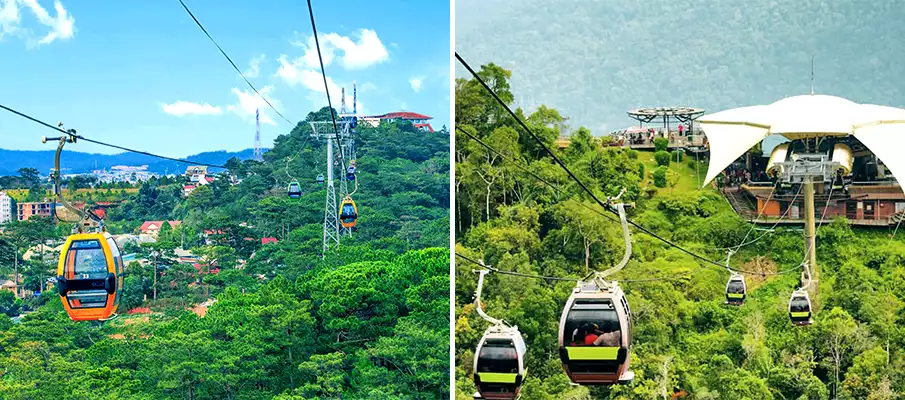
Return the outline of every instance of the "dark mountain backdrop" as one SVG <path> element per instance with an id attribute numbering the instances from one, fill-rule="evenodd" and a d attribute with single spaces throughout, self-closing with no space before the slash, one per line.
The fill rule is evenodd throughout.
<path id="1" fill-rule="evenodd" d="M 125 153 L 110 155 L 78 152 L 64 150 L 61 159 L 63 174 L 86 173 L 96 169 L 108 168 L 118 165 L 138 166 L 148 165 L 148 171 L 162 174 L 167 173 L 182 174 L 188 164 L 132 153 Z M 41 151 L 25 151 L 0 149 L 0 175 L 17 175 L 17 170 L 24 167 L 36 168 L 43 175 L 47 175 L 53 166 L 54 155 L 55 151 L 51 150 Z M 254 149 L 247 149 L 237 152 L 217 151 L 201 153 L 187 157 L 186 160 L 217 165 L 223 165 L 229 158 L 236 157 L 243 160 L 252 158 Z"/>
<path id="2" fill-rule="evenodd" d="M 815 56 L 815 93 L 841 96 L 857 102 L 905 107 L 905 87 L 901 80 L 905 67 L 905 3 L 897 0 L 881 0 L 868 2 L 803 0 L 645 0 L 641 1 L 585 0 L 460 0 L 456 2 L 456 51 L 476 69 L 490 61 L 512 71 L 511 86 L 518 105 L 532 110 L 543 103 L 570 117 L 570 127 L 585 125 L 598 136 L 636 123 L 625 112 L 634 107 L 679 105 L 697 107 L 713 112 L 736 107 L 770 103 L 779 99 L 810 92 L 810 56 Z M 456 77 L 464 77 L 469 73 L 456 63 Z"/>

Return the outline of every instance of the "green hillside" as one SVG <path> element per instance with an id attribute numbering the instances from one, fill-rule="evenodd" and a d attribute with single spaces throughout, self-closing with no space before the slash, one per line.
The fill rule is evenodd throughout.
<path id="1" fill-rule="evenodd" d="M 514 72 L 512 83 L 516 104 L 533 110 L 543 103 L 564 113 L 573 127 L 586 126 L 599 135 L 637 123 L 624 114 L 633 107 L 678 105 L 698 107 L 711 111 L 771 102 L 810 91 L 810 56 L 815 58 L 815 92 L 844 97 L 859 102 L 905 107 L 905 88 L 899 82 L 905 55 L 905 24 L 905 7 L 897 0 L 883 0 L 866 3 L 837 0 L 772 1 L 710 0 L 585 1 L 575 0 L 529 0 L 510 2 L 495 0 L 464 0 L 456 2 L 456 51 L 475 67 L 492 61 Z M 457 64 L 457 77 L 468 73 Z"/>
<path id="2" fill-rule="evenodd" d="M 315 176 L 325 173 L 325 145 L 308 139 L 310 126 L 303 120 L 290 132 L 279 137 L 264 162 L 229 160 L 229 173 L 242 181 L 234 185 L 225 173 L 183 199 L 181 185 L 159 185 L 157 179 L 145 184 L 122 204 L 108 211 L 108 229 L 115 234 L 132 232 L 146 220 L 182 220 L 175 230 L 166 223 L 156 244 L 122 245 L 124 253 L 138 252 L 139 258 L 150 258 L 153 250 L 163 254 L 154 300 L 153 266 L 128 263 L 118 319 L 108 322 L 72 322 L 64 312 L 56 290 L 46 290 L 40 297 L 18 300 L 8 291 L 0 291 L 0 399 L 18 400 L 46 398 L 79 399 L 448 399 L 449 365 L 449 132 L 424 133 L 406 122 L 383 124 L 376 128 L 361 127 L 356 138 L 359 187 L 354 194 L 360 217 L 352 235 L 321 258 L 325 191 L 315 183 Z M 61 241 L 71 225 L 33 218 L 27 222 L 10 224 L 0 239 L 0 274 L 13 274 L 14 249 L 49 240 Z M 50 254 L 45 259 L 19 260 L 19 270 L 26 289 L 33 292 L 54 271 L 58 254 Z M 180 246 L 198 256 L 197 265 L 175 263 L 174 249 Z M 297 200 L 286 197 L 290 180 L 300 181 L 304 195 Z M 308 120 L 330 119 L 328 108 L 308 114 Z M 261 244 L 267 237 L 277 238 L 277 243 Z M 18 322 L 9 318 L 24 313 Z"/>
<path id="3" fill-rule="evenodd" d="M 549 147 L 559 135 L 571 136 L 571 145 L 558 156 L 600 198 L 626 191 L 623 201 L 636 203 L 628 218 L 659 235 L 711 260 L 725 261 L 727 248 L 758 237 L 731 258 L 731 267 L 754 273 L 747 276 L 748 297 L 741 308 L 724 305 L 727 270 L 703 263 L 633 228 L 633 257 L 624 270 L 613 276 L 626 292 L 634 319 L 631 366 L 636 378 L 631 385 L 608 387 L 571 386 L 560 361 L 557 340 L 560 315 L 577 279 L 594 270 L 605 270 L 620 260 L 624 249 L 620 225 L 599 215 L 605 212 L 472 80 L 459 79 L 456 86 L 457 127 L 504 153 L 507 162 L 461 132 L 456 131 L 456 252 L 500 269 L 530 276 L 569 278 L 565 281 L 490 273 L 485 280 L 482 298 L 485 312 L 519 327 L 528 347 L 527 370 L 522 399 L 777 399 L 900 399 L 905 393 L 905 331 L 901 330 L 905 300 L 905 242 L 901 233 L 893 239 L 878 230 L 852 229 L 844 219 L 819 227 L 816 249 L 821 273 L 813 326 L 793 327 L 787 312 L 790 295 L 798 286 L 804 246 L 800 231 L 781 228 L 767 235 L 741 220 L 718 191 L 696 184 L 693 158 L 669 164 L 678 180 L 674 187 L 657 187 L 653 154 L 608 146 L 584 129 L 562 129 L 563 117 L 555 109 L 516 110 Z M 477 315 L 473 302 L 479 267 L 459 257 L 456 262 L 456 400 L 469 400 L 474 391 L 472 363 L 478 341 L 489 324 Z M 504 100 L 519 96 L 507 83 L 507 70 L 487 64 L 479 72 Z M 559 188 L 555 191 L 519 168 L 526 168 Z"/>

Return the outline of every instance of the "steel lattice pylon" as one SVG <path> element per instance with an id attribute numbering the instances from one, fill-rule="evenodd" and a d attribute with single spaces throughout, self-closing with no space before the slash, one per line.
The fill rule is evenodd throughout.
<path id="1" fill-rule="evenodd" d="M 333 178 L 333 170 L 332 165 L 328 165 L 328 181 L 326 187 L 325 209 L 323 231 L 323 243 L 322 256 L 324 258 L 330 246 L 335 244 L 337 247 L 340 243 L 339 232 L 338 208 Z M 332 158 L 333 148 L 333 138 L 327 138 L 327 145 L 328 159 Z"/>
<path id="2" fill-rule="evenodd" d="M 311 137 L 320 140 L 325 140 L 327 144 L 327 170 L 325 208 L 323 231 L 323 258 L 330 247 L 339 245 L 341 234 L 351 235 L 351 229 L 342 228 L 339 223 L 339 213 L 337 197 L 337 189 L 334 182 L 334 167 L 340 167 L 339 184 L 339 195 L 343 197 L 349 194 L 345 170 L 351 153 L 349 151 L 353 142 L 351 126 L 351 121 L 344 119 L 337 122 L 339 130 L 334 133 L 333 121 L 314 121 L 309 123 L 312 129 Z M 338 146 L 340 151 L 336 155 L 334 151 L 334 143 Z"/>

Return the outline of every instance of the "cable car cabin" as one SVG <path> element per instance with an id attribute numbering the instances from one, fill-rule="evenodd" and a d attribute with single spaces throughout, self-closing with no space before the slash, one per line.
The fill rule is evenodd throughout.
<path id="1" fill-rule="evenodd" d="M 316 183 L 320 185 L 323 185 L 324 181 L 324 176 L 322 175 L 318 175 L 316 178 Z"/>
<path id="2" fill-rule="evenodd" d="M 743 276 L 734 274 L 728 280 L 726 288 L 726 304 L 733 305 L 742 305 L 746 296 L 746 284 Z"/>
<path id="3" fill-rule="evenodd" d="M 339 217 L 341 226 L 347 228 L 351 228 L 355 226 L 358 217 L 356 205 L 352 199 L 347 196 L 343 201 L 341 205 L 341 209 Z"/>
<path id="4" fill-rule="evenodd" d="M 585 282 L 576 287 L 565 305 L 560 323 L 559 342 L 560 356 L 565 372 L 574 383 L 585 385 L 607 385 L 621 383 L 631 383 L 635 374 L 629 370 L 632 333 L 631 313 L 622 290 L 614 282 L 614 288 L 600 289 L 594 282 Z"/>
<path id="5" fill-rule="evenodd" d="M 809 325 L 813 324 L 811 303 L 807 291 L 794 291 L 791 297 L 789 305 L 789 315 L 793 324 L 799 326 Z"/>
<path id="6" fill-rule="evenodd" d="M 289 184 L 288 189 L 288 194 L 289 198 L 295 199 L 301 197 L 301 191 L 299 183 L 294 181 Z"/>
<path id="7" fill-rule="evenodd" d="M 479 343 L 475 354 L 473 378 L 478 391 L 475 398 L 492 400 L 497 399 L 513 399 L 517 398 L 525 376 L 525 367 L 526 346 L 520 333 L 516 330 L 508 332 L 486 332 Z"/>
<path id="8" fill-rule="evenodd" d="M 351 167 L 348 167 L 346 175 L 348 181 L 354 181 L 355 179 L 355 167 L 353 166 L 349 166 Z"/>
<path id="9" fill-rule="evenodd" d="M 71 319 L 77 321 L 104 320 L 110 318 L 117 310 L 123 283 L 123 261 L 116 243 L 109 233 L 95 233 L 77 234 L 69 236 L 63 248 L 57 268 L 57 286 L 65 310 Z"/>

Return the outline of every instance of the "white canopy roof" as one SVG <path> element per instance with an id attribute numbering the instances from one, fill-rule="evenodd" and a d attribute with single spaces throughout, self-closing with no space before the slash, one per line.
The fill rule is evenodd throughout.
<path id="1" fill-rule="evenodd" d="M 783 99 L 769 105 L 765 105 L 737 108 L 702 116 L 697 120 L 710 142 L 710 163 L 704 184 L 708 183 L 736 159 L 771 134 L 780 134 L 790 139 L 797 139 L 809 137 L 853 135 L 878 156 L 894 175 L 905 177 L 905 157 L 900 156 L 905 149 L 905 109 L 885 106 L 855 103 L 843 98 L 825 95 L 803 95 Z"/>

